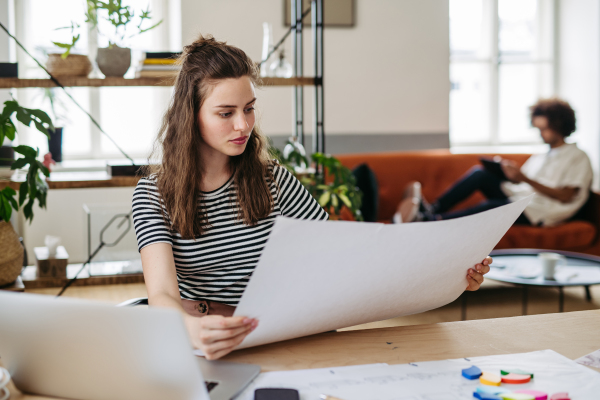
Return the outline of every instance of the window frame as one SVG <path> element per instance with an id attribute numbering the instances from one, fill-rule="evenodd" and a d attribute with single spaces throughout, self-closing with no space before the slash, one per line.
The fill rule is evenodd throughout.
<path id="1" fill-rule="evenodd" d="M 521 64 L 531 65 L 544 64 L 549 64 L 552 69 L 552 95 L 556 95 L 559 89 L 558 52 L 558 6 L 558 0 L 539 0 L 536 15 L 538 22 L 538 28 L 544 23 L 551 23 L 550 35 L 548 39 L 552 53 L 550 57 L 521 58 L 514 56 L 503 60 L 499 48 L 499 0 L 483 0 L 482 35 L 487 42 L 483 51 L 484 55 L 475 55 L 453 54 L 450 47 L 450 71 L 454 64 L 467 63 L 472 64 L 479 63 L 488 65 L 489 77 L 489 119 L 487 128 L 489 133 L 489 140 L 483 141 L 457 141 L 452 138 L 451 124 L 449 132 L 450 149 L 460 149 L 461 152 L 471 148 L 477 152 L 484 147 L 514 147 L 518 148 L 535 147 L 541 144 L 541 140 L 531 141 L 512 142 L 500 140 L 499 124 L 500 104 L 500 65 Z M 544 45 L 538 43 L 539 48 Z M 542 15 L 549 12 L 551 15 Z"/>
<path id="2" fill-rule="evenodd" d="M 90 143 L 90 151 L 74 154 L 63 154 L 63 160 L 107 160 L 123 158 L 122 154 L 117 148 L 107 151 L 102 149 L 103 135 L 89 118 L 87 122 L 89 127 Z M 180 38 L 171 37 L 178 31 L 172 29 L 175 15 L 171 15 L 169 0 L 149 0 L 150 6 L 153 11 L 153 17 L 161 17 L 163 21 L 159 27 L 165 37 L 162 41 L 165 47 L 171 47 L 175 43 L 179 44 Z M 17 38 L 27 38 L 27 31 L 31 24 L 27 20 L 29 14 L 28 11 L 31 6 L 28 1 L 18 1 L 13 9 Z M 101 87 L 79 87 L 78 89 L 87 90 L 86 96 L 89 102 L 87 111 L 102 125 Z M 95 64 L 95 56 L 99 47 L 98 31 L 89 24 L 82 25 L 83 29 L 87 26 L 87 54 L 95 68 L 90 77 L 101 77 L 93 75 L 100 72 Z M 31 71 L 37 70 L 42 71 L 38 67 L 33 65 L 33 61 L 28 58 L 20 49 L 17 53 L 17 60 L 20 64 L 20 69 L 24 67 L 27 77 Z M 28 127 L 20 127 L 19 140 L 23 143 L 31 142 L 38 134 Z M 13 89 L 16 99 L 20 98 L 27 102 L 31 100 L 31 95 L 21 92 L 25 89 Z M 138 152 L 134 151 L 127 151 L 128 155 L 135 159 L 146 159 L 149 154 L 145 151 Z M 107 132 L 118 143 L 118 135 Z M 73 110 L 77 107 L 73 104 Z M 25 44 L 26 48 L 31 46 Z M 35 76 L 39 75 L 34 72 Z"/>

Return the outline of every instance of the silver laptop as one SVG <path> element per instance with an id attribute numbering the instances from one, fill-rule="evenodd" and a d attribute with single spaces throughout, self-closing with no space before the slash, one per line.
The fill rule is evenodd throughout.
<path id="1" fill-rule="evenodd" d="M 233 398 L 259 374 L 260 366 L 207 360 L 194 356 L 181 316 L 174 310 L 118 307 L 86 301 L 20 293 L 1 292 L 0 297 L 0 360 L 12 375 L 14 384 L 22 391 L 35 394 L 85 400 L 116 399 L 169 399 L 228 400 Z"/>

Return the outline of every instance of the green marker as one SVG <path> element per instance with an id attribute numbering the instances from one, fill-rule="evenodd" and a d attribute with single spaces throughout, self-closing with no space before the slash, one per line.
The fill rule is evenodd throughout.
<path id="1" fill-rule="evenodd" d="M 524 371 L 520 369 L 510 369 L 504 370 L 505 369 L 501 370 L 501 375 L 507 375 L 511 373 L 515 374 L 524 375 L 529 375 L 531 378 L 532 379 L 534 378 L 534 374 L 529 372 Z"/>

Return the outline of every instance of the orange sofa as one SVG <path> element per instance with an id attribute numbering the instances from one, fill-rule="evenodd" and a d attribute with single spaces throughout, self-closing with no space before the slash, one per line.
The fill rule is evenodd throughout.
<path id="1" fill-rule="evenodd" d="M 415 180 L 421 182 L 424 198 L 432 202 L 474 165 L 478 165 L 480 156 L 494 156 L 487 154 L 453 154 L 446 150 L 433 150 L 431 151 L 359 154 L 335 156 L 346 166 L 351 169 L 363 163 L 367 164 L 377 177 L 379 193 L 379 201 L 378 220 L 383 222 L 390 221 L 402 196 L 403 190 L 407 183 Z M 519 248 L 530 248 L 549 249 L 580 252 L 600 256 L 600 194 L 591 192 L 589 200 L 574 218 L 560 225 L 551 227 L 513 226 L 497 245 L 496 249 Z M 456 207 L 458 209 L 470 206 L 482 201 L 484 196 L 477 193 Z M 505 154 L 504 157 L 523 164 L 530 155 L 526 154 Z"/>

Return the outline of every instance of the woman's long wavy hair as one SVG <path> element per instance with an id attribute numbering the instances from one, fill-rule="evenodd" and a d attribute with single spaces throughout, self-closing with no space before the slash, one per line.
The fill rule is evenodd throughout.
<path id="1" fill-rule="evenodd" d="M 210 36 L 200 36 L 195 42 L 185 47 L 178 61 L 181 69 L 175 81 L 173 95 L 169 106 L 163 118 L 151 158 L 159 156 L 162 152 L 162 163 L 146 168 L 146 175 L 156 174 L 158 192 L 167 213 L 165 219 L 173 231 L 179 233 L 183 238 L 191 239 L 201 235 L 209 225 L 206 213 L 202 206 L 200 186 L 203 173 L 199 147 L 205 145 L 201 139 L 198 117 L 200 108 L 211 89 L 219 80 L 248 76 L 256 86 L 259 82 L 258 69 L 253 61 L 240 49 L 218 41 Z M 237 218 L 247 225 L 255 225 L 260 219 L 269 215 L 273 207 L 273 200 L 268 183 L 273 181 L 273 175 L 269 168 L 270 161 L 267 141 L 255 125 L 242 155 L 230 157 L 236 188 L 238 205 Z"/>

